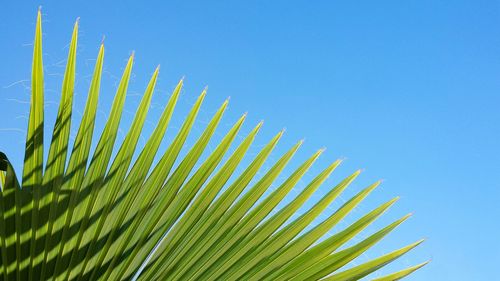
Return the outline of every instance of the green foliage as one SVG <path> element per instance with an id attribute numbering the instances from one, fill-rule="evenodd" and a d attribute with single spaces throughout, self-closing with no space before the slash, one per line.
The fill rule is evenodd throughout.
<path id="1" fill-rule="evenodd" d="M 109 119 L 91 156 L 91 149 L 104 56 L 104 45 L 100 48 L 83 116 L 71 151 L 69 143 L 75 75 L 78 23 L 74 27 L 63 83 L 61 99 L 49 149 L 47 163 L 43 163 L 43 132 L 44 112 L 41 15 L 39 11 L 36 27 L 32 73 L 32 90 L 24 166 L 21 185 L 5 153 L 0 153 L 0 226 L 1 258 L 0 275 L 2 280 L 310 280 L 358 280 L 396 259 L 418 245 L 420 241 L 351 268 L 343 268 L 375 244 L 405 220 L 405 216 L 358 243 L 342 248 L 348 242 L 380 216 L 396 202 L 396 197 L 368 213 L 348 227 L 326 238 L 326 234 L 357 206 L 378 186 L 379 181 L 361 191 L 318 225 L 307 228 L 349 185 L 361 172 L 356 171 L 330 190 L 322 199 L 300 216 L 292 220 L 293 216 L 322 184 L 342 161 L 337 160 L 319 174 L 290 202 L 278 210 L 277 206 L 302 178 L 322 152 L 318 151 L 298 167 L 278 188 L 265 195 L 303 142 L 293 145 L 259 180 L 253 181 L 282 136 L 281 131 L 265 145 L 247 167 L 237 176 L 235 171 L 251 146 L 262 125 L 258 124 L 227 158 L 223 161 L 245 121 L 245 114 L 238 120 L 205 160 L 201 157 L 222 118 L 229 101 L 223 103 L 194 145 L 184 157 L 180 155 L 206 95 L 205 90 L 201 93 L 172 142 L 162 156 L 157 154 L 183 86 L 182 79 L 173 92 L 152 134 L 134 162 L 133 157 L 149 109 L 159 70 L 155 71 L 146 89 L 126 137 L 121 144 L 115 144 L 134 59 L 133 54 L 128 61 L 114 99 Z M 397 280 L 425 265 L 421 264 L 376 280 Z M 113 149 L 119 145 L 117 155 L 112 159 Z M 152 165 L 157 155 L 160 160 Z"/>

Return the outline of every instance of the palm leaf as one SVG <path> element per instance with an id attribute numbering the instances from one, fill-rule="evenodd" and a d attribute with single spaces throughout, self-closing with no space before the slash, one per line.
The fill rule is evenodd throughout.
<path id="1" fill-rule="evenodd" d="M 403 217 L 354 245 L 343 247 L 391 207 L 398 199 L 393 199 L 372 210 L 344 229 L 328 236 L 328 232 L 355 209 L 381 182 L 377 182 L 362 190 L 320 223 L 311 228 L 312 223 L 361 173 L 356 171 L 337 184 L 299 217 L 291 219 L 323 184 L 332 172 L 341 164 L 340 160 L 335 161 L 318 174 L 291 200 L 286 199 L 322 153 L 323 148 L 311 156 L 287 176 L 282 173 L 302 144 L 302 140 L 289 149 L 265 172 L 262 168 L 285 132 L 278 132 L 244 168 L 242 163 L 264 123 L 258 123 L 239 144 L 234 144 L 246 118 L 246 114 L 239 118 L 208 155 L 203 157 L 227 109 L 228 99 L 221 105 L 197 140 L 185 155 L 181 155 L 206 95 L 206 89 L 202 91 L 173 140 L 162 154 L 158 151 L 166 134 L 183 86 L 183 79 L 176 86 L 145 146 L 138 152 L 138 143 L 159 75 L 159 67 L 154 71 L 123 142 L 116 142 L 134 59 L 132 54 L 126 65 L 103 132 L 98 136 L 93 136 L 104 56 L 104 45 L 100 47 L 84 111 L 74 143 L 70 144 L 69 136 L 71 125 L 78 36 L 78 20 L 74 26 L 62 88 L 61 98 L 45 165 L 43 161 L 44 90 L 43 79 L 41 14 L 39 10 L 36 26 L 32 72 L 32 95 L 21 184 L 7 156 L 0 152 L 0 275 L 2 280 L 287 280 L 358 280 L 388 264 L 418 245 L 420 241 L 351 268 L 346 266 L 391 232 L 409 216 Z M 423 267 L 424 263 L 382 277 L 375 280 L 398 280 Z M 286 178 L 275 190 L 269 190 L 279 177 Z M 91 143 L 98 138 L 96 147 L 92 152 Z"/>

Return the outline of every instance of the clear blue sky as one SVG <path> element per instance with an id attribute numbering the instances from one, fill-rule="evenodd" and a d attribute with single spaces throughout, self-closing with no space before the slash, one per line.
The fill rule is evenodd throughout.
<path id="1" fill-rule="evenodd" d="M 394 270 L 432 258 L 432 263 L 407 280 L 493 280 L 500 262 L 500 223 L 500 1 L 439 1 L 421 0 L 417 1 L 273 1 L 249 1 L 245 4 L 229 1 L 169 2 L 122 1 L 119 5 L 94 1 L 60 4 L 42 1 L 9 1 L 2 4 L 0 11 L 0 137 L 0 150 L 7 152 L 17 168 L 21 165 L 29 96 L 29 84 L 34 26 L 37 7 L 43 5 L 44 61 L 46 68 L 47 127 L 53 124 L 72 26 L 77 17 L 81 18 L 75 107 L 82 111 L 91 72 L 99 44 L 105 34 L 106 54 L 100 117 L 101 126 L 126 58 L 135 49 L 137 58 L 123 128 L 128 124 L 148 79 L 157 64 L 162 64 L 157 94 L 145 132 L 150 132 L 169 93 L 182 76 L 186 76 L 185 87 L 173 125 L 181 124 L 183 114 L 206 84 L 209 88 L 202 119 L 195 131 L 199 133 L 208 117 L 226 97 L 231 96 L 230 108 L 225 118 L 224 130 L 243 112 L 250 112 L 245 133 L 262 118 L 266 122 L 256 145 L 263 145 L 272 134 L 284 127 L 288 129 L 278 151 L 283 151 L 296 141 L 305 137 L 305 145 L 294 162 L 294 166 L 323 145 L 328 149 L 308 179 L 336 158 L 347 157 L 345 162 L 323 188 L 322 192 L 355 169 L 364 168 L 365 172 L 342 199 L 379 178 L 385 179 L 383 185 L 355 213 L 353 218 L 396 195 L 401 195 L 401 201 L 366 233 L 409 212 L 414 212 L 414 216 L 363 258 L 372 257 L 423 237 L 429 238 L 425 244 L 383 272 Z"/>

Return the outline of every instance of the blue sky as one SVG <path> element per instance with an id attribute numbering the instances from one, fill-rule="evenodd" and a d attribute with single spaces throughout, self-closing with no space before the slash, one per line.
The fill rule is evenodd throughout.
<path id="1" fill-rule="evenodd" d="M 151 131 L 171 90 L 182 76 L 186 77 L 184 90 L 173 122 L 174 128 L 182 122 L 182 116 L 205 85 L 210 87 L 195 135 L 225 98 L 231 96 L 230 106 L 218 137 L 244 112 L 250 112 L 243 134 L 261 119 L 266 120 L 254 152 L 281 128 L 286 127 L 287 131 L 274 158 L 302 137 L 307 140 L 293 163 L 293 168 L 318 148 L 328 148 L 304 183 L 336 158 L 347 158 L 319 193 L 323 192 L 356 169 L 364 168 L 362 176 L 343 197 L 344 200 L 371 182 L 383 178 L 383 185 L 342 225 L 396 195 L 402 196 L 400 202 L 365 233 L 372 231 L 409 212 L 415 215 L 363 258 L 371 258 L 423 237 L 428 239 L 423 245 L 382 272 L 390 272 L 431 258 L 433 262 L 407 280 L 492 280 L 500 259 L 498 215 L 500 211 L 500 1 L 420 1 L 270 1 L 249 1 L 237 4 L 230 1 L 203 2 L 183 1 L 158 2 L 122 1 L 119 5 L 102 1 L 83 1 L 72 3 L 33 1 L 3 3 L 0 12 L 0 100 L 0 149 L 8 154 L 18 168 L 21 164 L 28 109 L 32 43 L 37 6 L 42 5 L 43 17 L 44 62 L 46 66 L 46 126 L 51 128 L 56 113 L 62 75 L 73 23 L 80 16 L 80 27 L 75 108 L 82 110 L 98 46 L 105 35 L 106 55 L 99 118 L 101 129 L 126 58 L 135 49 L 136 62 L 122 127 L 126 129 L 155 65 L 161 64 L 160 78 L 145 134 Z"/>

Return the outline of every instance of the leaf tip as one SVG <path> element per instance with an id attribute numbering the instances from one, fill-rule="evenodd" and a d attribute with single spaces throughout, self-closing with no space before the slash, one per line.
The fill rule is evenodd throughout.
<path id="1" fill-rule="evenodd" d="M 247 117 L 248 113 L 246 111 L 240 118 L 240 122 L 243 122 Z"/>
<path id="2" fill-rule="evenodd" d="M 342 159 L 338 159 L 334 161 L 330 166 L 332 166 L 334 168 L 340 165 L 343 161 Z"/>
<path id="3" fill-rule="evenodd" d="M 262 119 L 255 127 L 253 131 L 255 131 L 255 133 L 260 130 L 263 124 L 263 123 Z"/>
<path id="4" fill-rule="evenodd" d="M 42 11 L 42 7 L 41 4 L 38 8 L 37 14 L 36 27 L 38 29 L 42 28 L 41 27 L 41 20 L 42 16 L 41 9 Z"/>
<path id="5" fill-rule="evenodd" d="M 423 237 L 425 238 L 422 238 L 414 243 L 414 244 L 412 245 L 417 246 L 421 244 L 427 240 L 429 238 Z"/>
<path id="6" fill-rule="evenodd" d="M 200 95 L 198 99 L 204 99 L 206 95 L 207 91 L 207 88 L 205 87 Z"/>
<path id="7" fill-rule="evenodd" d="M 285 132 L 285 129 L 284 128 L 278 132 L 277 137 L 278 139 L 282 137 Z"/>
<path id="8" fill-rule="evenodd" d="M 376 181 L 372 186 L 373 186 L 373 190 L 374 189 L 380 185 L 381 184 L 381 180 Z"/>

